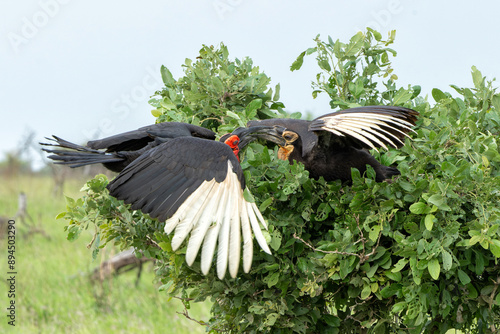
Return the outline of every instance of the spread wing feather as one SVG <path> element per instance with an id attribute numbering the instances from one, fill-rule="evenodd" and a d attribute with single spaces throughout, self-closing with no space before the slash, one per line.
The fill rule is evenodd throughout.
<path id="1" fill-rule="evenodd" d="M 391 106 L 367 106 L 365 107 L 354 108 L 332 113 L 319 117 L 312 121 L 309 126 L 309 130 L 316 132 L 319 136 L 323 130 L 333 133 L 337 136 L 334 140 L 340 141 L 344 140 L 349 142 L 360 148 L 371 148 L 376 149 L 381 147 L 387 149 L 387 145 L 397 148 L 403 146 L 405 137 L 408 137 L 407 133 L 412 131 L 418 113 L 408 108 Z"/>
<path id="2" fill-rule="evenodd" d="M 154 218 L 165 220 L 165 231 L 168 235 L 173 232 L 172 249 L 177 251 L 187 240 L 186 259 L 189 266 L 193 264 L 201 247 L 201 270 L 205 275 L 210 269 L 217 246 L 217 276 L 222 279 L 228 269 L 231 276 L 235 277 L 238 271 L 243 240 L 243 268 L 246 273 L 250 270 L 253 254 L 252 231 L 262 249 L 271 254 L 261 230 L 268 226 L 254 203 L 247 202 L 242 195 L 245 187 L 243 173 L 238 161 L 229 147 L 223 143 L 190 137 L 183 137 L 173 139 L 146 152 L 124 169 L 108 186 L 111 195 L 133 205 L 132 209 L 139 209 Z"/>

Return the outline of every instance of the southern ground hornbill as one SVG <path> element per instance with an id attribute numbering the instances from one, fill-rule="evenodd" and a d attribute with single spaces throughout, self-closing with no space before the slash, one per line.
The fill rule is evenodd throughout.
<path id="1" fill-rule="evenodd" d="M 177 250 L 190 233 L 186 253 L 186 262 L 191 266 L 201 247 L 201 270 L 205 275 L 209 271 L 217 244 L 217 274 L 220 279 L 224 278 L 227 268 L 232 278 L 237 276 L 241 254 L 241 246 L 243 242 L 243 271 L 249 272 L 253 255 L 252 231 L 260 246 L 266 253 L 271 253 L 260 228 L 267 228 L 266 223 L 255 204 L 244 200 L 245 181 L 237 153 L 251 141 L 258 138 L 269 140 L 284 146 L 283 131 L 279 126 L 259 126 L 236 129 L 233 133 L 222 136 L 219 141 L 214 141 L 215 133 L 206 129 L 185 123 L 161 123 L 122 134 L 91 142 L 85 147 L 71 143 L 54 136 L 55 144 L 42 144 L 59 147 L 55 149 L 44 149 L 56 163 L 77 167 L 89 164 L 100 163 L 119 174 L 107 187 L 111 195 L 158 219 L 166 222 L 165 231 L 168 235 L 175 230 L 172 240 L 172 249 Z M 106 148 L 105 152 L 96 148 Z"/>
<path id="2" fill-rule="evenodd" d="M 184 123 L 160 123 L 99 140 L 89 142 L 86 147 L 74 144 L 54 136 L 55 144 L 44 144 L 58 149 L 44 149 L 56 163 L 77 167 L 89 164 L 100 163 L 119 174 L 108 186 L 111 195 L 165 223 L 165 233 L 170 234 L 173 230 L 172 249 L 177 250 L 188 236 L 186 259 L 188 265 L 192 265 L 201 247 L 201 270 L 205 275 L 209 271 L 217 244 L 217 275 L 222 280 L 228 267 L 231 277 L 237 276 L 243 241 L 243 271 L 250 271 L 253 254 L 252 230 L 262 250 L 271 254 L 260 227 L 267 228 L 265 221 L 254 203 L 247 202 L 243 196 L 245 182 L 237 153 L 251 141 L 258 138 L 270 141 L 280 146 L 279 157 L 285 160 L 302 162 L 313 178 L 323 177 L 327 180 L 351 181 L 351 167 L 358 168 L 363 174 L 368 164 L 374 167 L 377 181 L 382 181 L 400 173 L 396 168 L 383 166 L 367 152 L 367 148 L 401 147 L 407 132 L 411 131 L 418 113 L 408 108 L 385 106 L 370 106 L 350 109 L 325 115 L 311 121 L 284 119 L 274 119 L 248 122 L 248 128 L 239 128 L 215 141 L 215 133 L 207 129 Z"/>
<path id="3" fill-rule="evenodd" d="M 327 181 L 338 180 L 351 182 L 351 168 L 357 168 L 362 175 L 366 170 L 366 165 L 371 165 L 376 173 L 376 181 L 380 182 L 400 173 L 397 168 L 384 166 L 377 161 L 367 150 L 381 148 L 387 149 L 389 145 L 397 149 L 404 145 L 404 139 L 415 123 L 418 112 L 408 108 L 392 106 L 365 106 L 331 113 L 319 117 L 311 121 L 291 119 L 271 119 L 249 122 L 246 126 L 267 125 L 279 125 L 286 128 L 282 135 L 287 144 L 279 149 L 279 158 L 293 162 L 293 160 L 303 163 L 313 178 L 323 177 Z"/>

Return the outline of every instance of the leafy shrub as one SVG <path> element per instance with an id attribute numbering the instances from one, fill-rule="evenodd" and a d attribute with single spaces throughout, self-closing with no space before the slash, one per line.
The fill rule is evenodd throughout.
<path id="1" fill-rule="evenodd" d="M 313 84 L 313 97 L 320 93 L 329 94 L 332 108 L 387 104 L 413 108 L 421 113 L 415 132 L 402 149 L 374 154 L 386 165 L 397 165 L 402 175 L 391 182 L 376 183 L 371 169 L 364 175 L 353 169 L 353 185 L 310 179 L 303 166 L 278 160 L 275 148 L 256 143 L 250 145 L 242 162 L 248 186 L 270 226 L 266 235 L 274 255 L 267 255 L 255 247 L 252 271 L 237 278 L 218 280 L 213 270 L 203 277 L 198 261 L 189 268 L 184 262 L 184 249 L 173 252 L 170 246 L 171 237 L 163 233 L 163 223 L 150 218 L 109 196 L 105 187 L 108 180 L 101 174 L 85 185 L 87 195 L 78 200 L 68 199 L 68 211 L 60 215 L 69 220 L 68 239 L 76 238 L 82 230 L 95 225 L 94 253 L 109 241 L 122 249 L 133 246 L 158 259 L 157 276 L 165 293 L 182 298 L 188 309 L 190 303 L 210 299 L 213 304 L 207 327 L 210 332 L 289 333 L 399 333 L 444 332 L 452 328 L 476 332 L 495 332 L 500 325 L 500 266 L 500 156 L 497 139 L 500 131 L 500 96 L 476 68 L 472 67 L 473 89 L 452 86 L 454 93 L 432 90 L 433 105 L 420 95 L 420 86 L 397 87 L 390 59 L 396 52 L 388 47 L 394 40 L 394 31 L 385 42 L 377 31 L 369 30 L 353 36 L 348 43 L 315 38 L 316 45 L 300 54 L 290 69 L 298 71 L 306 57 L 314 55 L 321 70 Z M 157 121 L 179 121 L 200 124 L 222 133 L 243 125 L 251 119 L 287 116 L 279 99 L 279 87 L 268 89 L 270 79 L 247 59 L 230 61 L 226 46 L 216 49 L 204 46 L 196 61 L 187 60 L 184 66 L 185 76 L 175 80 L 167 68 L 161 67 L 165 86 L 151 101 Z"/>

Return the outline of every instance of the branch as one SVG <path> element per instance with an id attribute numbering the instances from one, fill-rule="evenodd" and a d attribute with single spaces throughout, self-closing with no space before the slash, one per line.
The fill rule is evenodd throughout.
<path id="1" fill-rule="evenodd" d="M 316 248 L 307 242 L 303 239 L 297 236 L 295 232 L 293 235 L 293 237 L 298 240 L 299 240 L 305 244 L 307 246 L 313 250 L 319 252 L 327 254 L 333 254 L 348 255 L 360 257 L 360 255 L 355 253 L 346 252 L 342 252 L 337 250 L 333 251 L 327 251 L 319 249 Z"/>
<path id="2" fill-rule="evenodd" d="M 174 296 L 171 297 L 181 300 L 183 304 L 184 308 L 183 312 L 177 312 L 175 313 L 180 314 L 187 318 L 187 319 L 195 322 L 203 326 L 208 326 L 208 323 L 194 319 L 190 317 L 186 306 L 184 303 L 184 301 L 190 301 L 194 299 L 190 298 L 182 298 Z"/>
<path id="3" fill-rule="evenodd" d="M 360 232 L 360 239 L 353 244 L 359 243 L 357 242 L 362 242 L 363 252 L 360 254 L 348 252 L 344 252 L 336 250 L 332 251 L 327 251 L 316 248 L 309 243 L 304 240 L 296 235 L 296 233 L 292 234 L 294 238 L 302 242 L 311 249 L 315 251 L 327 254 L 334 254 L 354 256 L 358 257 L 360 260 L 360 264 L 364 263 L 368 259 L 375 254 L 375 252 L 379 245 L 382 233 L 379 231 L 378 239 L 376 245 L 373 247 L 371 253 L 365 254 L 366 250 L 365 249 L 366 240 L 363 235 L 361 228 L 359 224 L 359 216 L 355 216 L 356 222 L 357 222 L 357 226 Z"/>
<path id="4" fill-rule="evenodd" d="M 159 244 L 150 237 L 147 234 L 146 236 L 147 238 L 150 243 L 151 244 L 158 248 L 158 249 L 162 250 L 161 246 L 159 246 Z"/>

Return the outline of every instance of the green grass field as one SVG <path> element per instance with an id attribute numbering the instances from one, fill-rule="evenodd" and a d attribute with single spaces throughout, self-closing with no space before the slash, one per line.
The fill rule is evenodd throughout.
<path id="1" fill-rule="evenodd" d="M 135 287 L 136 270 L 118 276 L 106 282 L 102 285 L 91 282 L 87 275 L 101 262 L 101 255 L 93 262 L 90 250 L 86 246 L 92 238 L 91 231 L 82 234 L 76 242 L 68 242 L 63 228 L 68 223 L 64 220 L 55 220 L 55 216 L 66 208 L 63 196 L 57 197 L 52 196 L 53 182 L 50 177 L 25 176 L 0 177 L 0 216 L 11 217 L 17 212 L 17 197 L 21 191 L 27 193 L 28 203 L 28 212 L 37 226 L 45 232 L 46 236 L 40 233 L 30 233 L 27 224 L 16 219 L 16 294 L 15 298 L 16 312 L 15 329 L 8 325 L 7 309 L 10 300 L 7 296 L 7 243 L 5 238 L 0 240 L 1 268 L 2 279 L 1 290 L 2 311 L 0 332 L 39 333 L 204 333 L 205 328 L 177 313 L 184 309 L 181 303 L 175 299 L 169 300 L 165 293 L 158 292 L 158 283 L 154 281 L 153 264 L 147 263 L 144 268 L 139 285 Z M 193 318 L 207 320 L 209 315 L 209 304 L 204 304 L 192 305 L 189 313 Z M 68 180 L 65 185 L 64 194 L 73 197 L 80 197 L 79 190 L 85 180 Z M 108 248 L 103 256 L 108 258 L 114 250 Z"/>

